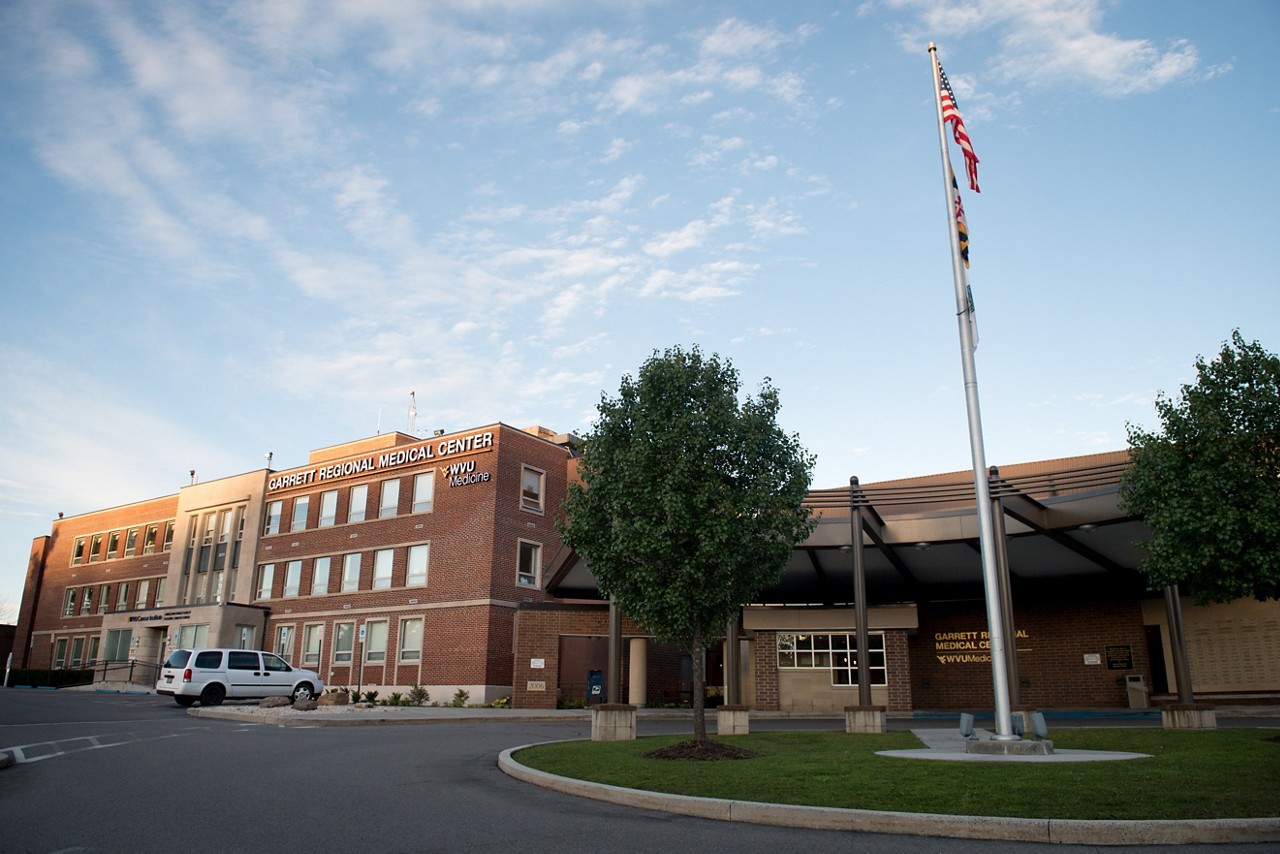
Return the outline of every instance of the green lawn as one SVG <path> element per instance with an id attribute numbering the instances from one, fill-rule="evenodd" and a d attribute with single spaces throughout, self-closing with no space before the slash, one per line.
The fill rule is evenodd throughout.
<path id="1" fill-rule="evenodd" d="M 921 747 L 911 733 L 856 734 L 814 732 L 768 733 L 723 737 L 723 741 L 757 752 L 753 759 L 709 762 L 644 759 L 643 753 L 688 736 L 653 737 L 624 742 L 574 742 L 526 748 L 515 757 L 524 765 L 553 774 L 630 788 L 729 799 L 835 807 L 967 815 L 1085 819 L 1190 819 L 1280 816 L 1280 738 L 1275 730 L 1243 729 L 1200 731 L 1124 728 L 1055 729 L 1051 734 L 1055 747 L 1149 753 L 1151 758 L 1106 762 L 1035 764 L 931 761 L 876 756 L 877 750 Z"/>

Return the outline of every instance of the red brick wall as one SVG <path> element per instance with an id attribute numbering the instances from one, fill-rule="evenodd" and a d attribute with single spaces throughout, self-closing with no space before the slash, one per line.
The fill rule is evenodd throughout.
<path id="1" fill-rule="evenodd" d="M 1022 704 L 1045 708 L 1126 707 L 1128 703 L 1123 678 L 1126 674 L 1139 673 L 1151 678 L 1139 601 L 1060 601 L 1016 602 L 1015 617 Z M 946 635 L 975 632 L 979 635 L 971 641 L 980 645 L 987 624 L 984 604 L 976 602 L 953 604 L 922 604 L 919 608 L 919 634 L 912 640 L 911 659 L 914 704 L 916 709 L 982 710 L 994 707 L 990 662 L 986 661 L 941 661 L 948 656 L 985 657 L 986 650 L 939 649 Z M 1108 669 L 1106 646 L 1129 646 L 1134 667 L 1128 670 Z M 1101 655 L 1101 665 L 1085 665 L 1085 654 Z"/>
<path id="2" fill-rule="evenodd" d="M 178 496 L 174 495 L 55 520 L 49 536 L 37 538 L 33 543 L 15 642 L 15 661 L 20 666 L 39 668 L 51 666 L 55 638 L 84 637 L 87 656 L 89 638 L 100 636 L 103 619 L 100 609 L 101 585 L 110 585 L 106 612 L 115 613 L 120 583 L 129 583 L 128 610 L 135 606 L 138 580 L 151 579 L 151 596 L 155 595 L 156 579 L 167 575 L 170 553 L 161 552 L 161 540 L 152 554 L 142 554 L 148 523 L 161 523 L 159 537 L 163 538 L 163 523 L 175 518 Z M 124 557 L 127 532 L 132 528 L 140 529 L 135 556 Z M 72 616 L 62 616 L 67 588 L 76 588 L 76 607 Z M 121 535 L 116 558 L 106 559 L 108 537 L 113 530 Z M 77 565 L 71 564 L 76 538 L 86 538 L 84 561 Z M 104 535 L 97 560 L 90 560 L 89 548 L 95 534 Z M 84 587 L 94 590 L 90 613 L 82 613 Z M 174 543 L 175 555 L 180 544 Z"/>
<path id="3" fill-rule="evenodd" d="M 764 711 L 776 711 L 780 709 L 780 703 L 777 658 L 777 632 L 770 630 L 757 630 L 751 647 L 753 658 L 755 686 L 755 708 Z"/>
<path id="4" fill-rule="evenodd" d="M 608 605 L 592 605 L 545 603 L 540 605 L 527 605 L 517 610 L 515 624 L 516 644 L 513 693 L 513 705 L 518 708 L 556 709 L 559 686 L 562 682 L 560 667 L 561 636 L 608 637 Z M 648 702 L 656 702 L 679 692 L 680 670 L 680 652 L 672 645 L 659 643 L 649 639 L 646 658 Z M 629 695 L 630 651 L 629 638 L 647 636 L 647 632 L 624 615 L 620 624 L 623 636 L 621 690 L 624 701 Z M 546 689 L 539 691 L 529 690 L 530 681 L 544 683 Z M 531 667 L 532 659 L 542 659 L 545 665 L 541 670 Z"/>
<path id="5" fill-rule="evenodd" d="M 564 495 L 568 453 L 565 449 L 503 424 L 456 434 L 462 436 L 493 431 L 493 445 L 473 452 L 429 459 L 376 472 L 268 492 L 267 501 L 282 500 L 282 528 L 288 528 L 295 499 L 310 495 L 306 530 L 262 537 L 256 564 L 275 563 L 271 597 L 254 601 L 272 608 L 266 644 L 271 645 L 279 624 L 297 623 L 294 662 L 300 661 L 303 622 L 325 622 L 321 670 L 337 684 L 394 684 L 510 686 L 512 677 L 514 609 L 520 602 L 543 600 L 540 588 L 517 584 L 518 543 L 521 539 L 541 544 L 544 568 L 561 544 L 553 522 Z M 330 664 L 333 622 L 388 619 L 388 667 L 365 665 L 364 674 Z M 400 619 L 423 616 L 424 638 L 421 665 L 390 666 L 398 653 Z M 526 465 L 544 472 L 544 510 L 534 513 L 521 508 L 521 474 Z M 427 585 L 406 587 L 409 546 L 430 543 Z M 415 474 L 434 471 L 434 504 L 429 512 L 412 513 Z M 362 554 L 359 591 L 341 592 L 342 558 L 353 551 Z M 368 484 L 367 521 L 346 524 L 351 485 Z M 400 480 L 398 513 L 393 517 L 377 518 L 383 480 Z M 391 587 L 374 591 L 374 552 L 392 549 Z M 337 525 L 318 529 L 321 492 L 338 489 Z M 290 560 L 302 560 L 300 596 L 284 598 L 285 569 Z M 311 595 L 315 559 L 330 557 L 328 594 Z M 450 487 L 449 465 L 472 462 L 474 482 Z M 379 453 L 362 447 L 361 454 Z"/>

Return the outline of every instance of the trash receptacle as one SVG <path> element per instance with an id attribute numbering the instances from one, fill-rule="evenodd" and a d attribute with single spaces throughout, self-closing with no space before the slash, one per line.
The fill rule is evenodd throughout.
<path id="1" fill-rule="evenodd" d="M 603 670 L 594 669 L 588 671 L 587 690 L 587 704 L 604 702 L 604 687 Z"/>
<path id="2" fill-rule="evenodd" d="M 1144 674 L 1129 674 L 1125 678 L 1129 707 L 1133 709 L 1144 709 L 1149 707 L 1148 693 Z"/>

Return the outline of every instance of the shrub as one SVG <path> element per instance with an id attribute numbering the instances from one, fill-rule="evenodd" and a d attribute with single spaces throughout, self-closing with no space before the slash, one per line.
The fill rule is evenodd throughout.
<path id="1" fill-rule="evenodd" d="M 450 705 L 454 707 L 465 707 L 470 696 L 469 692 L 463 689 L 459 688 L 454 695 Z"/>
<path id="2" fill-rule="evenodd" d="M 408 694 L 407 700 L 410 705 L 419 706 L 425 705 L 430 699 L 428 691 L 419 684 L 414 683 Z"/>

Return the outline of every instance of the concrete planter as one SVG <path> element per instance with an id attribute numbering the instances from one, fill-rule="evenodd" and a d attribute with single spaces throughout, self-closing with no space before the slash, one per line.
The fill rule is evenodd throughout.
<path id="1" fill-rule="evenodd" d="M 854 705 L 845 707 L 845 733 L 886 733 L 886 706 L 867 706 Z"/>
<path id="2" fill-rule="evenodd" d="M 591 741 L 636 740 L 636 706 L 623 704 L 604 704 L 591 707 Z"/>
<path id="3" fill-rule="evenodd" d="M 722 705 L 717 710 L 717 735 L 748 735 L 750 730 L 749 721 L 749 707 L 742 705 Z"/>
<path id="4" fill-rule="evenodd" d="M 1217 729 L 1215 707 L 1209 704 L 1199 703 L 1189 704 L 1170 704 L 1160 707 L 1163 727 L 1167 729 Z"/>

